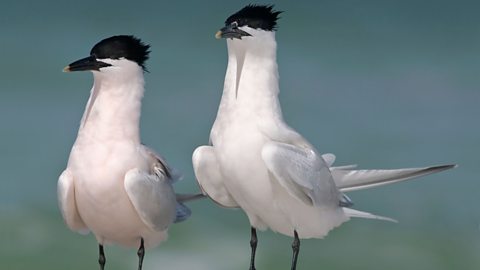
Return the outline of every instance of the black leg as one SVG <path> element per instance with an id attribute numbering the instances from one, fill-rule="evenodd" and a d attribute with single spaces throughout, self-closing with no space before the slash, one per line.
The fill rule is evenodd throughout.
<path id="1" fill-rule="evenodd" d="M 104 251 L 103 245 L 99 244 L 99 258 L 98 260 L 100 267 L 101 270 L 104 270 L 104 268 L 106 260 L 105 256 Z"/>
<path id="2" fill-rule="evenodd" d="M 292 260 L 291 270 L 295 270 L 296 268 L 296 267 L 298 256 L 299 251 L 300 247 L 300 241 L 298 237 L 298 234 L 296 230 L 294 230 L 294 240 L 292 244 L 293 255 Z"/>
<path id="3" fill-rule="evenodd" d="M 138 270 L 142 270 L 143 260 L 145 253 L 144 244 L 144 240 L 145 239 L 141 238 L 141 243 L 139 248 L 137 252 L 137 254 L 139 258 Z"/>
<path id="4" fill-rule="evenodd" d="M 257 239 L 256 229 L 252 227 L 251 228 L 251 238 L 250 242 L 251 250 L 251 255 L 250 270 L 255 270 L 255 254 L 258 240 Z"/>

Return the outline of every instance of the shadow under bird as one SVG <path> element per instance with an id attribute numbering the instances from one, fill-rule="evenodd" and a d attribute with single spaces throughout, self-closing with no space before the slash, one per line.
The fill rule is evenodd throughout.
<path id="1" fill-rule="evenodd" d="M 105 264 L 104 245 L 112 243 L 130 247 L 138 247 L 139 269 L 141 269 L 146 248 L 154 247 L 167 238 L 167 230 L 172 223 L 183 221 L 192 214 L 183 202 L 201 197 L 202 195 L 176 195 L 172 185 L 179 178 L 179 174 L 172 169 L 160 155 L 141 143 L 140 138 L 139 123 L 141 111 L 141 102 L 144 92 L 144 80 L 145 62 L 149 56 L 149 46 L 133 36 L 121 35 L 102 40 L 91 49 L 90 55 L 67 66 L 63 71 L 93 71 L 94 83 L 80 126 L 76 140 L 71 150 L 67 167 L 58 179 L 58 196 L 60 209 L 66 223 L 71 230 L 83 233 L 93 232 L 99 244 L 99 266 L 103 270 Z"/>
<path id="2" fill-rule="evenodd" d="M 255 255 L 257 244 L 256 229 L 264 230 L 268 228 L 274 231 L 294 238 L 291 269 L 296 269 L 301 238 L 323 238 L 329 231 L 354 217 L 395 221 L 391 219 L 352 209 L 353 202 L 343 193 L 398 182 L 452 168 L 456 165 L 445 165 L 429 167 L 386 170 L 356 170 L 354 166 L 333 167 L 335 157 L 332 153 L 322 155 L 303 137 L 284 122 L 278 97 L 279 92 L 275 32 L 279 12 L 273 10 L 273 6 L 249 5 L 227 18 L 225 25 L 215 36 L 227 40 L 228 61 L 222 97 L 216 118 L 210 134 L 210 145 L 197 147 L 192 157 L 196 178 L 203 192 L 220 205 L 231 208 L 240 208 L 247 214 L 251 227 L 251 255 L 250 270 L 255 269 Z"/>

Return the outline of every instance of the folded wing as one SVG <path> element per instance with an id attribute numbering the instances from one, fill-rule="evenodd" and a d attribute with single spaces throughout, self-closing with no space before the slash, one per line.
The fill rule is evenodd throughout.
<path id="1" fill-rule="evenodd" d="M 211 198 L 215 202 L 223 207 L 234 208 L 238 208 L 238 205 L 223 184 L 223 178 L 213 147 L 209 146 L 200 146 L 193 152 L 192 160 L 196 178 L 203 193 Z"/>
<path id="2" fill-rule="evenodd" d="M 77 210 L 75 199 L 74 184 L 74 180 L 73 176 L 67 168 L 61 175 L 58 180 L 57 189 L 59 205 L 61 212 L 65 222 L 69 228 L 82 234 L 88 234 L 89 230 L 81 218 Z"/>
<path id="3" fill-rule="evenodd" d="M 151 174 L 136 168 L 126 172 L 124 184 L 125 189 L 133 205 L 143 222 L 152 229 L 156 231 L 162 231 L 167 229 L 174 221 L 176 217 L 176 210 L 177 204 L 174 192 L 168 178 L 161 174 Z"/>
<path id="4" fill-rule="evenodd" d="M 267 142 L 262 149 L 262 158 L 270 172 L 287 191 L 292 196 L 309 205 L 322 206 L 332 206 L 337 207 L 341 199 L 341 195 L 338 191 L 328 168 L 328 164 L 311 149 L 306 147 L 300 147 L 289 144 L 277 142 Z M 330 156 L 329 162 L 332 161 Z"/>

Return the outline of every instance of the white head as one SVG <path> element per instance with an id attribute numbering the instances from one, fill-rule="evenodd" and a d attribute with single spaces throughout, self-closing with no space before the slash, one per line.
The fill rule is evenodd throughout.
<path id="1" fill-rule="evenodd" d="M 275 33 L 280 11 L 274 11 L 272 5 L 267 6 L 263 5 L 248 5 L 229 17 L 225 20 L 225 26 L 218 31 L 215 35 L 217 39 L 224 38 L 227 40 L 228 52 L 229 59 L 225 78 L 224 91 L 225 100 L 229 100 L 229 96 L 237 100 L 241 92 L 241 96 L 250 99 L 259 99 L 251 96 L 264 95 L 271 97 L 278 93 L 278 72 L 276 60 L 276 48 Z"/>
<path id="2" fill-rule="evenodd" d="M 103 40 L 96 44 L 90 51 L 90 56 L 76 61 L 65 67 L 64 72 L 79 71 L 91 71 L 94 75 L 94 83 L 86 109 L 82 121 L 81 130 L 90 119 L 104 119 L 98 123 L 107 122 L 111 124 L 116 123 L 123 127 L 130 119 L 131 135 L 139 138 L 138 123 L 140 115 L 141 101 L 144 90 L 144 79 L 145 63 L 149 56 L 149 50 L 150 46 L 145 44 L 139 39 L 133 36 L 123 35 L 110 37 Z M 101 135 L 100 129 L 101 125 L 94 125 L 95 132 Z M 110 137 L 109 128 L 105 133 Z"/>
<path id="3" fill-rule="evenodd" d="M 127 35 L 111 36 L 103 40 L 98 43 L 92 48 L 88 57 L 76 61 L 65 67 L 64 72 L 79 71 L 92 71 L 96 79 L 107 79 L 111 78 L 117 81 L 121 81 L 130 79 L 134 76 L 143 75 L 144 70 L 146 72 L 145 63 L 149 56 L 149 50 L 150 46 L 145 44 L 139 39 L 133 36 Z"/>
<path id="4" fill-rule="evenodd" d="M 272 5 L 267 6 L 261 5 L 248 5 L 239 11 L 229 16 L 225 22 L 225 26 L 216 33 L 216 38 L 223 38 L 227 39 L 227 44 L 230 52 L 243 52 L 247 51 L 252 54 L 256 54 L 260 56 L 269 56 L 276 51 L 275 33 L 280 11 L 274 11 Z"/>

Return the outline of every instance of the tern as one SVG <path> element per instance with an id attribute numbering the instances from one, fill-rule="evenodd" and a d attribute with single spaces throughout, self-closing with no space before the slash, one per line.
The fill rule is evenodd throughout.
<path id="1" fill-rule="evenodd" d="M 172 223 L 183 221 L 189 217 L 192 212 L 182 202 L 201 197 L 197 195 L 176 195 L 172 185 L 180 176 L 160 155 L 141 143 L 140 138 L 139 123 L 141 111 L 141 102 L 144 92 L 144 81 L 145 63 L 149 56 L 149 46 L 136 37 L 127 35 L 120 35 L 107 38 L 99 42 L 91 49 L 90 56 L 74 62 L 64 68 L 64 72 L 81 71 L 92 71 L 94 78 L 94 84 L 81 122 L 76 140 L 71 150 L 67 167 L 58 179 L 58 197 L 60 209 L 65 222 L 70 229 L 82 233 L 93 232 L 99 244 L 99 258 L 100 270 L 105 268 L 104 244 L 117 244 L 129 247 L 138 247 L 138 269 L 141 269 L 146 248 L 154 247 L 167 238 L 167 230 Z"/>
<path id="2" fill-rule="evenodd" d="M 219 205 L 229 208 L 241 208 L 246 214 L 251 225 L 251 252 L 250 269 L 255 270 L 255 254 L 258 242 L 256 229 L 269 229 L 294 238 L 292 245 L 293 252 L 291 269 L 296 269 L 301 238 L 323 238 L 329 231 L 354 217 L 395 221 L 392 219 L 352 209 L 353 204 L 344 192 L 368 188 L 401 181 L 453 168 L 455 164 L 428 167 L 387 170 L 356 170 L 354 166 L 332 167 L 335 158 L 333 154 L 322 154 L 300 134 L 286 124 L 283 118 L 278 97 L 279 89 L 275 33 L 280 12 L 274 10 L 272 5 L 249 5 L 227 18 L 224 27 L 216 33 L 216 37 L 226 39 L 228 51 L 228 62 L 222 95 L 217 115 L 210 133 L 210 144 L 196 148 L 192 158 L 196 178 L 203 192 Z"/>

